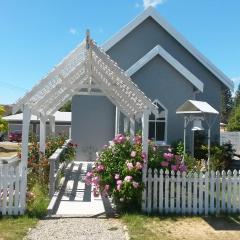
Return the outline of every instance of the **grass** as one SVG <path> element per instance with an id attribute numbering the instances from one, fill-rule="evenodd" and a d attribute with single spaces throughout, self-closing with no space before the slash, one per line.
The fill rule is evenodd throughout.
<path id="1" fill-rule="evenodd" d="M 123 223 L 127 225 L 130 237 L 131 240 L 139 240 L 137 239 L 146 240 L 196 240 L 200 239 L 209 240 L 240 240 L 240 217 L 210 217 L 206 218 L 196 217 L 163 217 L 149 216 L 138 214 L 124 214 L 122 218 Z"/>
<path id="2" fill-rule="evenodd" d="M 0 240 L 14 240 L 23 239 L 24 235 L 25 236 L 29 229 L 35 227 L 38 221 L 38 219 L 34 217 L 24 216 L 20 216 L 22 217 L 15 217 L 17 218 L 11 217 L 6 217 L 0 218 Z"/>

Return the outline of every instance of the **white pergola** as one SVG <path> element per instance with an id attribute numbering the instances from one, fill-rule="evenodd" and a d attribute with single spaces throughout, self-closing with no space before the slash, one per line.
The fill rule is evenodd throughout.
<path id="1" fill-rule="evenodd" d="M 45 77 L 29 92 L 15 103 L 13 110 L 13 114 L 19 110 L 23 110 L 22 156 L 21 154 L 21 160 L 23 171 L 23 185 L 26 189 L 27 174 L 26 174 L 28 154 L 28 145 L 29 127 L 31 115 L 37 115 L 40 119 L 40 152 L 45 153 L 46 125 L 46 121 L 49 120 L 52 132 L 54 133 L 55 125 L 54 113 L 65 103 L 72 98 L 73 95 L 105 95 L 116 107 L 116 133 L 118 132 L 120 111 L 130 120 L 130 134 L 133 136 L 135 132 L 135 120 L 142 119 L 142 131 L 143 151 L 148 153 L 148 119 L 150 113 L 158 114 L 158 109 L 133 82 L 117 64 L 100 48 L 90 39 L 89 32 L 87 32 L 87 36 L 85 40 L 65 58 Z"/>

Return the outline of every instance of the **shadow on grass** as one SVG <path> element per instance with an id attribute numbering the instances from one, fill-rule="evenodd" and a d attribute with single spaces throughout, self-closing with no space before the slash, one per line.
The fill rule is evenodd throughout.
<path id="1" fill-rule="evenodd" d="M 227 216 L 223 216 L 213 217 L 214 216 L 207 217 L 203 217 L 203 218 L 214 230 L 219 231 L 240 231 L 240 216 L 236 215 L 231 215 Z"/>

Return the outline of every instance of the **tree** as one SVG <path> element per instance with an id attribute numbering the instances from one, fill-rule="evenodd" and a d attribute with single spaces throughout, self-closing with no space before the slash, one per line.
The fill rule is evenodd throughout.
<path id="1" fill-rule="evenodd" d="M 227 123 L 234 105 L 233 101 L 232 94 L 229 88 L 226 88 L 222 90 L 221 108 L 221 122 L 226 123 Z"/>
<path id="2" fill-rule="evenodd" d="M 70 101 L 66 102 L 59 110 L 59 111 L 64 112 L 71 112 L 71 106 L 72 102 Z"/>
<path id="3" fill-rule="evenodd" d="M 239 83 L 238 88 L 235 94 L 234 101 L 234 106 L 236 107 L 240 105 L 240 85 Z"/>
<path id="4" fill-rule="evenodd" d="M 238 106 L 233 110 L 228 122 L 227 126 L 227 130 L 230 131 L 240 131 L 240 106 Z"/>
<path id="5" fill-rule="evenodd" d="M 8 126 L 7 122 L 6 121 L 2 119 L 3 113 L 5 112 L 4 107 L 0 106 L 0 132 L 5 132 L 7 130 Z"/>

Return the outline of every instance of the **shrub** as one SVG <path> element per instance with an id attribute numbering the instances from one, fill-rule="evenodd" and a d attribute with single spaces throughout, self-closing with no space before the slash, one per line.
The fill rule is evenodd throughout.
<path id="1" fill-rule="evenodd" d="M 36 217 L 40 218 L 46 215 L 47 211 L 47 207 L 49 203 L 48 192 L 47 188 L 42 185 L 43 184 L 37 183 L 27 192 L 27 211 L 28 215 L 32 217 Z"/>
<path id="2" fill-rule="evenodd" d="M 94 184 L 94 195 L 102 194 L 112 196 L 116 204 L 121 207 L 126 209 L 139 208 L 141 201 L 141 194 L 144 187 L 142 180 L 142 169 L 147 158 L 146 154 L 142 151 L 142 142 L 140 136 L 136 135 L 132 142 L 129 137 L 119 134 L 110 143 L 110 145 L 104 147 L 101 153 L 97 157 L 96 163 L 92 171 L 87 173 L 85 180 L 86 184 Z M 150 141 L 149 143 L 148 164 L 149 168 L 167 169 L 176 171 L 178 170 L 185 171 L 186 167 L 181 162 L 181 157 L 173 154 L 169 151 L 164 153 Z"/>

